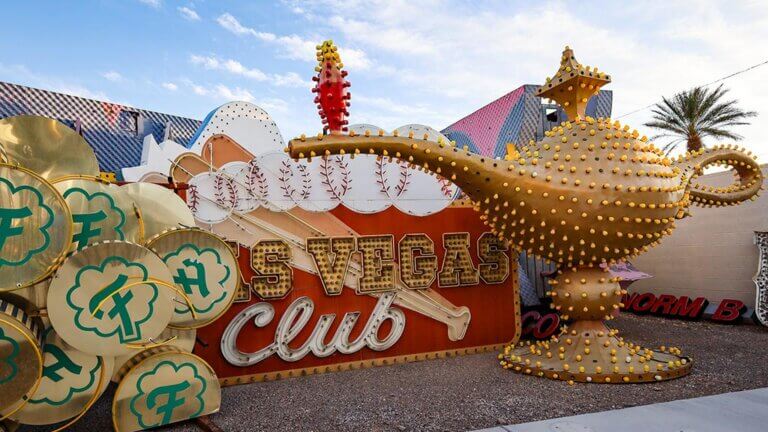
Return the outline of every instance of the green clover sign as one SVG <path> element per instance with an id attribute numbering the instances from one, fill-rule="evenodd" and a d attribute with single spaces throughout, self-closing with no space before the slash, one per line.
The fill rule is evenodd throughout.
<path id="1" fill-rule="evenodd" d="M 92 332 L 103 338 L 117 337 L 121 344 L 142 340 L 142 324 L 148 321 L 153 315 L 155 303 L 158 297 L 158 287 L 147 282 L 148 289 L 126 290 L 122 288 L 130 282 L 147 280 L 148 272 L 145 266 L 140 263 L 130 261 L 120 256 L 109 256 L 99 265 L 91 265 L 80 268 L 75 277 L 75 284 L 67 290 L 66 299 L 68 305 L 76 311 L 74 322 L 76 327 L 85 332 Z M 97 293 L 93 294 L 95 284 L 104 285 L 95 287 Z"/>
<path id="2" fill-rule="evenodd" d="M 0 384 L 4 384 L 11 381 L 18 374 L 18 369 L 17 358 L 20 352 L 20 346 L 16 340 L 6 335 L 4 329 L 0 328 L 0 347 L 9 344 L 11 349 L 3 349 L 2 352 L 6 354 L 0 357 Z"/>
<path id="3" fill-rule="evenodd" d="M 199 248 L 194 244 L 188 243 L 182 245 L 174 251 L 164 256 L 163 260 L 174 274 L 173 281 L 182 288 L 192 301 L 196 312 L 201 313 L 209 312 L 219 303 L 225 300 L 228 294 L 225 284 L 231 275 L 232 271 L 222 260 L 220 253 L 214 248 Z M 178 314 L 189 313 L 189 308 L 185 305 L 177 305 L 174 311 Z"/>
<path id="4" fill-rule="evenodd" d="M 140 426 L 146 429 L 196 417 L 202 413 L 205 407 L 203 396 L 207 387 L 207 382 L 199 373 L 198 366 L 190 362 L 176 364 L 168 360 L 160 362 L 151 370 L 142 374 L 137 381 L 136 394 L 130 401 L 130 410 L 136 417 Z M 178 407 L 184 407 L 190 415 L 173 417 Z"/>
<path id="5" fill-rule="evenodd" d="M 62 195 L 68 203 L 82 199 L 88 203 L 89 212 L 83 213 L 72 213 L 73 221 L 78 227 L 73 236 L 73 243 L 77 244 L 78 251 L 95 241 L 91 239 L 106 238 L 124 240 L 125 236 L 123 229 L 126 219 L 126 215 L 116 204 L 112 196 L 103 192 L 90 193 L 84 189 L 77 187 L 72 187 Z M 108 232 L 114 232 L 116 236 L 107 235 Z"/>
<path id="6" fill-rule="evenodd" d="M 75 396 L 86 392 L 93 387 L 100 372 L 101 364 L 98 357 L 70 351 L 66 352 L 56 340 L 53 327 L 49 327 L 44 334 L 44 367 L 42 375 L 42 381 L 35 397 L 29 399 L 29 404 L 47 404 L 55 406 L 59 406 L 69 403 Z"/>
<path id="7" fill-rule="evenodd" d="M 0 266 L 20 266 L 26 264 L 35 255 L 45 250 L 49 247 L 51 239 L 49 230 L 54 223 L 54 211 L 46 205 L 41 191 L 31 186 L 26 185 L 16 186 L 8 179 L 0 177 L 0 196 L 11 197 L 10 202 L 17 205 L 8 207 L 0 207 Z"/>

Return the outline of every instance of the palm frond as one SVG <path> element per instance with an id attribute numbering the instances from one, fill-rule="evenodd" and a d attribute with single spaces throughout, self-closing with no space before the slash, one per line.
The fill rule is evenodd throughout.
<path id="1" fill-rule="evenodd" d="M 744 137 L 735 133 L 722 129 L 702 128 L 700 131 L 700 135 L 702 138 L 705 137 L 710 136 L 714 138 L 719 139 L 727 138 L 736 141 L 740 140 Z"/>
<path id="2" fill-rule="evenodd" d="M 757 115 L 755 111 L 745 111 L 738 107 L 738 100 L 723 100 L 729 90 L 720 85 L 713 89 L 698 87 L 676 94 L 669 98 L 663 97 L 661 102 L 653 107 L 651 120 L 644 125 L 658 130 L 662 133 L 653 138 L 676 138 L 662 148 L 667 154 L 684 141 L 689 141 L 693 138 L 695 143 L 706 137 L 721 139 L 741 140 L 741 136 L 729 130 L 734 127 L 749 124 L 746 120 Z"/>
<path id="3" fill-rule="evenodd" d="M 645 123 L 645 126 L 663 130 L 677 134 L 685 134 L 685 128 L 672 124 L 661 121 L 653 121 Z"/>
<path id="4" fill-rule="evenodd" d="M 676 149 L 678 145 L 683 141 L 679 140 L 675 140 L 663 146 L 662 150 L 665 156 L 669 156 L 670 153 Z"/>

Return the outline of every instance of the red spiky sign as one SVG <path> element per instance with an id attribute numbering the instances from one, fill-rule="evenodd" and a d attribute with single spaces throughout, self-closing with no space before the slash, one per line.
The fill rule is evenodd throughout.
<path id="1" fill-rule="evenodd" d="M 317 58 L 319 63 L 315 70 L 319 73 L 313 79 L 316 83 L 311 92 L 318 93 L 313 101 L 317 104 L 318 112 L 322 120 L 324 133 L 337 133 L 346 132 L 348 122 L 345 117 L 349 115 L 348 108 L 350 104 L 351 94 L 346 90 L 351 85 L 345 78 L 348 74 L 344 70 L 336 47 L 330 39 L 317 46 Z"/>

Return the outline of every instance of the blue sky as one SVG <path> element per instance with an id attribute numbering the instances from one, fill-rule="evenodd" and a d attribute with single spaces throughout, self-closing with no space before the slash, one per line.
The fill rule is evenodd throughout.
<path id="1" fill-rule="evenodd" d="M 563 46 L 570 45 L 582 63 L 599 67 L 613 76 L 614 116 L 630 112 L 690 86 L 703 84 L 768 58 L 768 5 L 763 1 L 720 2 L 716 1 L 606 2 L 483 1 L 476 2 L 343 0 L 279 1 L 82 0 L 78 1 L 15 1 L 4 4 L 4 22 L 0 34 L 5 42 L 0 62 L 0 80 L 8 81 L 202 119 L 212 109 L 228 100 L 247 100 L 261 106 L 274 116 L 285 137 L 317 132 L 321 127 L 308 89 L 315 62 L 314 44 L 330 37 L 338 44 L 352 84 L 351 121 L 371 123 L 390 129 L 409 123 L 422 123 L 440 129 L 520 85 L 540 83 L 556 69 Z M 768 65 L 725 82 L 734 97 L 739 98 L 744 108 L 761 111 L 768 96 Z M 763 142 L 768 113 L 754 119 L 753 125 L 736 131 L 746 136 L 745 144 L 768 157 L 768 147 Z M 651 112 L 647 109 L 622 119 L 651 135 L 642 125 Z"/>

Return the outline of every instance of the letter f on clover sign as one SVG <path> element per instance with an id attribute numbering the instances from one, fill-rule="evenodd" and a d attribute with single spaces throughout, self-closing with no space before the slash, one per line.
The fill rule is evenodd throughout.
<path id="1" fill-rule="evenodd" d="M 199 416 L 205 408 L 204 396 L 207 386 L 206 380 L 201 376 L 197 365 L 187 362 L 176 364 L 170 361 L 162 361 L 151 370 L 144 373 L 139 377 L 136 386 L 136 395 L 130 400 L 130 411 L 136 418 L 139 425 L 143 428 L 149 428 L 163 425 Z"/>
<path id="2" fill-rule="evenodd" d="M 148 272 L 145 266 L 118 256 L 110 256 L 103 260 L 101 264 L 82 267 L 76 274 L 75 283 L 67 292 L 66 296 L 68 305 L 75 310 L 75 326 L 85 332 L 92 332 L 105 339 L 117 338 L 121 344 L 142 340 L 142 325 L 152 317 L 155 303 L 158 297 L 158 286 L 149 283 L 141 286 L 143 288 L 129 290 L 123 289 L 127 284 L 148 279 Z M 84 286 L 93 284 L 102 284 L 94 290 L 90 286 L 84 290 Z M 97 293 L 88 296 L 88 291 Z"/>
<path id="3" fill-rule="evenodd" d="M 49 231 L 54 221 L 54 215 L 52 209 L 45 204 L 42 193 L 38 190 L 30 186 L 24 185 L 17 187 L 7 179 L 0 177 L 0 196 L 11 196 L 11 201 L 17 205 L 8 207 L 0 206 L 0 265 L 18 266 L 26 264 L 34 255 L 45 250 L 50 244 L 50 235 Z"/>

